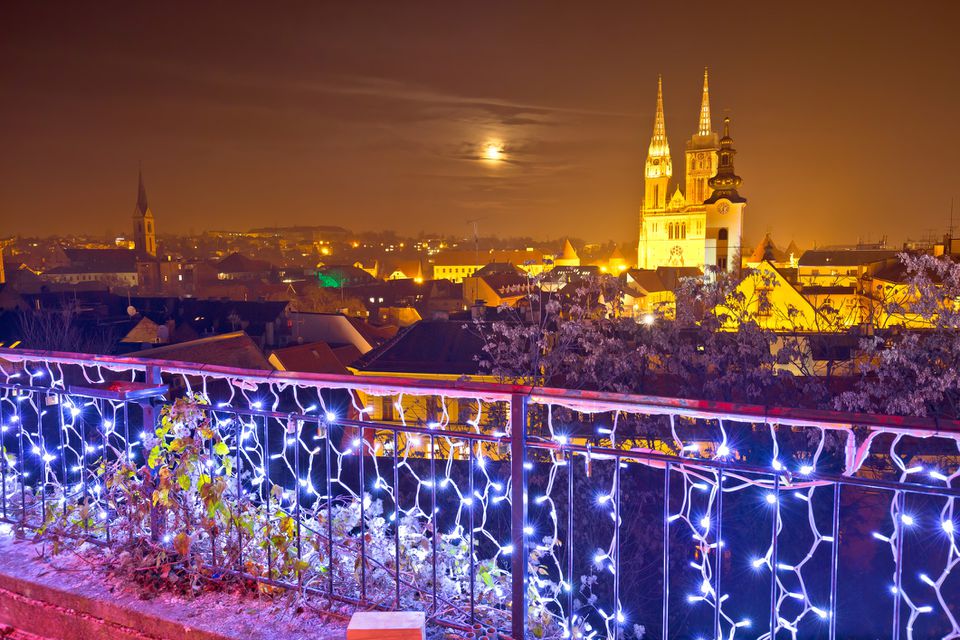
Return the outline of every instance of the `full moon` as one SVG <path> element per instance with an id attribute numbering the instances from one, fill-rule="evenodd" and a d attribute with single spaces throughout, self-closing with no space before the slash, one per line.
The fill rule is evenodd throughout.
<path id="1" fill-rule="evenodd" d="M 483 150 L 483 159 L 494 162 L 503 160 L 505 157 L 503 144 L 496 142 L 489 142 L 484 145 Z"/>

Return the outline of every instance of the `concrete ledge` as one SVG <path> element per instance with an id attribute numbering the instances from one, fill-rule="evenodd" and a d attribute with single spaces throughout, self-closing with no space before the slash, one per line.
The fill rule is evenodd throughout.
<path id="1" fill-rule="evenodd" d="M 116 639 L 123 640 L 257 640 L 271 638 L 343 638 L 343 625 L 310 613 L 295 619 L 277 619 L 275 625 L 254 597 L 248 603 L 230 594 L 207 594 L 196 599 L 158 598 L 154 600 L 141 600 L 132 590 L 113 587 L 93 568 L 75 560 L 69 568 L 54 566 L 49 560 L 39 558 L 37 545 L 27 542 L 15 542 L 4 536 L 0 541 L 0 624 L 8 624 L 19 630 L 56 640 Z M 309 636 L 299 628 L 310 630 Z"/>
<path id="2" fill-rule="evenodd" d="M 346 640 L 425 640 L 425 616 L 424 612 L 400 611 L 390 612 L 368 611 L 355 612 L 348 626 Z"/>

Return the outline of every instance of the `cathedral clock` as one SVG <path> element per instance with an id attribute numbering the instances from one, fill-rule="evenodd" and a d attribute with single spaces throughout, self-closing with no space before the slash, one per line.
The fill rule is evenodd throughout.
<path id="1" fill-rule="evenodd" d="M 722 215 L 727 213 L 728 212 L 730 208 L 728 203 L 724 201 L 719 203 L 717 208 L 718 212 Z"/>

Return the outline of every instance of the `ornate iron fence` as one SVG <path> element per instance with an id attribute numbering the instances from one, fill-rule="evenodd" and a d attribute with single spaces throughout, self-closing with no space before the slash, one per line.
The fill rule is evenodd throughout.
<path id="1" fill-rule="evenodd" d="M 105 483 L 104 470 L 111 462 L 127 462 L 143 474 L 158 438 L 158 411 L 175 397 L 199 398 L 198 408 L 216 436 L 205 459 L 209 476 L 226 479 L 224 501 L 260 524 L 217 536 L 198 528 L 187 532 L 211 571 L 238 573 L 271 586 L 298 588 L 362 606 L 424 610 L 435 622 L 458 628 L 493 628 L 503 637 L 745 638 L 960 637 L 957 608 L 960 598 L 957 498 L 960 494 L 960 430 L 957 423 L 450 381 L 261 372 L 138 359 L 0 350 L 0 515 L 6 531 L 68 525 L 79 537 L 108 544 L 149 536 L 159 545 L 172 545 L 173 523 L 154 519 L 134 524 L 124 515 L 132 500 Z"/>

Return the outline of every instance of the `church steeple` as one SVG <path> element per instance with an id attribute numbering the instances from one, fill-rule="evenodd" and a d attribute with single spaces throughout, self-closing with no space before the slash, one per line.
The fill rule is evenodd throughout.
<path id="1" fill-rule="evenodd" d="M 134 247 L 137 252 L 143 256 L 156 257 L 157 251 L 156 234 L 153 214 L 149 207 L 141 168 L 138 174 L 138 195 L 133 215 Z"/>
<path id="2" fill-rule="evenodd" d="M 704 72 L 701 104 L 697 131 L 688 141 L 686 147 L 686 201 L 693 206 L 699 206 L 712 194 L 708 181 L 716 174 L 717 164 L 717 151 L 719 147 L 719 140 L 717 134 L 712 131 L 708 78 L 708 71 L 705 67 Z"/>
<path id="3" fill-rule="evenodd" d="M 662 210 L 666 208 L 668 183 L 672 175 L 672 162 L 666 134 L 662 89 L 662 79 L 658 75 L 657 104 L 653 132 L 649 147 L 645 168 L 645 187 L 644 210 Z"/>
<path id="4" fill-rule="evenodd" d="M 658 75 L 657 104 L 653 133 L 649 147 L 646 170 L 647 177 L 672 176 L 672 164 L 670 156 L 670 151 L 665 129 L 665 121 L 662 91 L 662 78 Z"/>
<path id="5" fill-rule="evenodd" d="M 136 212 L 144 216 L 149 209 L 148 204 L 147 196 L 143 180 L 142 169 L 138 170 L 138 194 L 136 206 Z"/>
<path id="6" fill-rule="evenodd" d="M 698 133 L 699 136 L 708 136 L 712 134 L 708 81 L 708 70 L 705 66 L 704 72 L 702 96 Z"/>

